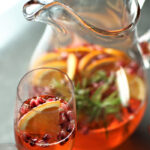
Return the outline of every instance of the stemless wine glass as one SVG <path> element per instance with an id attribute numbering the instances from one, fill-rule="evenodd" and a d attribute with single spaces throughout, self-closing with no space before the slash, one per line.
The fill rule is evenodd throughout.
<path id="1" fill-rule="evenodd" d="M 15 119 L 14 126 L 16 143 L 18 150 L 24 150 L 22 149 L 31 150 L 43 150 L 41 149 L 48 150 L 56 149 L 63 150 L 71 150 L 72 148 L 75 135 L 76 123 L 76 114 L 74 94 L 73 84 L 67 75 L 61 71 L 57 69 L 53 68 L 39 68 L 26 73 L 23 77 L 19 83 L 17 90 L 17 96 L 15 114 Z"/>

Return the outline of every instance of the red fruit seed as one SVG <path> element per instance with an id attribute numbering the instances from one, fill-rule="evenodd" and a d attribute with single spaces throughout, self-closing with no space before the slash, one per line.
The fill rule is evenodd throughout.
<path id="1" fill-rule="evenodd" d="M 30 102 L 30 107 L 32 108 L 37 106 L 36 101 L 37 100 L 32 99 Z"/>

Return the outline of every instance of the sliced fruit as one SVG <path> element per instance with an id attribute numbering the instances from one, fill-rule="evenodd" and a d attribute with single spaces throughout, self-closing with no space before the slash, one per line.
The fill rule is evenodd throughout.
<path id="1" fill-rule="evenodd" d="M 115 56 L 124 57 L 126 56 L 125 53 L 119 50 L 114 49 L 110 48 L 105 48 L 104 51 L 105 52 L 108 54 Z"/>
<path id="2" fill-rule="evenodd" d="M 69 55 L 67 61 L 67 73 L 71 80 L 72 79 L 73 81 L 77 67 L 77 60 L 78 62 L 76 55 L 72 53 L 70 54 Z"/>
<path id="3" fill-rule="evenodd" d="M 62 52 L 90 52 L 94 49 L 88 47 L 84 47 L 83 45 L 83 47 L 69 48 L 60 48 L 59 51 Z"/>
<path id="4" fill-rule="evenodd" d="M 44 86 L 48 86 L 48 85 L 53 78 L 58 79 L 60 78 L 60 74 L 58 72 L 49 70 L 48 69 L 46 70 L 41 70 L 35 73 L 33 79 L 33 84 L 36 85 Z M 47 63 L 41 66 L 44 67 L 50 67 L 57 68 L 63 71 L 66 71 L 67 65 L 68 64 L 64 61 L 54 61 Z"/>
<path id="5" fill-rule="evenodd" d="M 130 91 L 130 94 L 131 98 L 134 98 L 142 101 L 145 100 L 146 96 L 146 88 L 144 82 L 141 78 L 136 75 L 128 75 L 130 74 L 127 75 L 128 79 Z"/>
<path id="6" fill-rule="evenodd" d="M 130 98 L 130 91 L 129 84 L 125 70 L 122 68 L 120 68 L 116 73 L 116 80 L 119 94 L 121 102 L 124 107 L 128 106 L 128 105 Z"/>
<path id="7" fill-rule="evenodd" d="M 119 59 L 116 57 L 110 57 L 106 58 L 103 59 L 99 60 L 98 60 L 92 63 L 88 66 L 87 65 L 86 71 L 91 72 L 98 67 L 106 64 L 115 62 Z"/>
<path id="8" fill-rule="evenodd" d="M 97 56 L 103 53 L 102 51 L 93 51 L 91 52 L 82 58 L 79 63 L 79 71 L 82 71 L 87 65 L 90 61 L 92 59 L 96 56 Z"/>
<path id="9" fill-rule="evenodd" d="M 60 53 L 50 52 L 48 53 L 47 53 L 42 56 L 41 55 L 39 59 L 37 59 L 37 60 L 32 67 L 33 68 L 35 68 L 47 62 L 53 61 L 58 59 L 60 57 Z"/>
<path id="10" fill-rule="evenodd" d="M 53 136 L 56 137 L 60 129 L 59 122 L 59 109 L 61 104 L 60 101 L 53 101 L 51 102 L 47 102 L 36 107 L 31 110 L 22 117 L 18 123 L 18 128 L 20 131 L 27 132 L 33 134 L 37 134 L 42 133 L 40 134 L 49 133 Z"/>
<path id="11" fill-rule="evenodd" d="M 61 61 L 57 60 L 59 61 L 53 61 L 46 63 L 40 66 L 45 67 L 52 67 L 62 69 L 66 69 L 67 65 L 66 61 L 60 60 Z"/>

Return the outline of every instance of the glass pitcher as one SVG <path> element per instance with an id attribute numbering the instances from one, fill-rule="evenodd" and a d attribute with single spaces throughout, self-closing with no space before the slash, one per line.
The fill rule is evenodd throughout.
<path id="1" fill-rule="evenodd" d="M 69 0 L 71 1 L 64 0 L 52 1 L 54 0 L 36 1 L 31 0 L 25 4 L 23 10 L 24 15 L 27 20 L 45 23 L 47 26 L 37 47 L 32 57 L 30 65 L 30 69 L 41 67 L 52 67 L 57 68 L 67 73 L 74 83 L 77 109 L 78 129 L 76 136 L 74 149 L 77 150 L 102 150 L 115 148 L 126 140 L 135 130 L 139 124 L 144 114 L 146 107 L 147 93 L 146 76 L 146 72 L 144 68 L 144 62 L 148 61 L 143 59 L 138 41 L 136 25 L 140 14 L 140 7 L 137 0 Z M 41 82 L 48 74 L 41 73 L 38 78 Z M 37 91 L 41 91 L 40 87 Z"/>

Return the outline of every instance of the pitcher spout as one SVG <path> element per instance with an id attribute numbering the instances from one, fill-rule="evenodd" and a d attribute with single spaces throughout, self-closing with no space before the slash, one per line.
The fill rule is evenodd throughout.
<path id="1" fill-rule="evenodd" d="M 122 37 L 124 33 L 125 32 L 129 30 L 133 30 L 136 24 L 139 17 L 140 12 L 140 8 L 139 5 L 136 0 L 132 2 L 132 8 L 127 2 L 127 4 L 122 1 L 118 0 L 114 0 L 116 1 L 116 5 L 112 4 L 111 0 L 104 1 L 104 7 L 105 13 L 103 12 L 99 12 L 99 10 L 98 6 L 100 6 L 98 2 L 99 1 L 93 0 L 96 2 L 91 1 L 85 2 L 81 0 L 77 0 L 77 1 L 76 5 L 72 4 L 74 2 L 63 0 L 59 1 L 47 0 L 43 1 L 39 0 L 31 0 L 24 5 L 23 12 L 26 19 L 45 23 L 45 24 L 49 24 L 53 25 L 63 31 L 64 31 L 65 27 L 70 26 L 77 26 L 74 28 L 83 28 L 80 30 L 88 31 L 92 34 L 94 33 L 95 35 L 102 36 L 115 36 Z M 133 6 L 135 11 L 130 15 L 130 10 L 128 13 L 127 9 L 132 10 Z M 129 7 L 128 9 L 125 7 Z"/>

